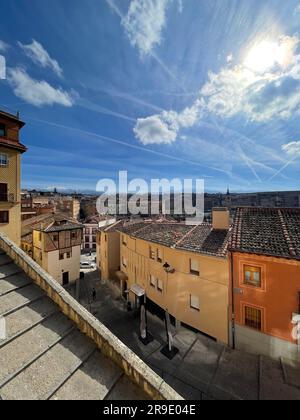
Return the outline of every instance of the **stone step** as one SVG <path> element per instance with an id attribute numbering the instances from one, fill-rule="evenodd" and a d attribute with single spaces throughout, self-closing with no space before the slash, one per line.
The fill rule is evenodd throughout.
<path id="1" fill-rule="evenodd" d="M 95 345 L 82 334 L 79 331 L 75 330 L 24 370 L 3 387 L 1 388 L 0 393 L 1 398 L 5 400 L 34 400 L 47 398 L 54 390 L 59 388 L 61 384 L 65 382 L 68 375 L 72 375 L 75 370 L 80 366 L 88 354 L 95 349 Z"/>
<path id="2" fill-rule="evenodd" d="M 2 296 L 12 291 L 16 290 L 32 283 L 32 282 L 24 273 L 20 273 L 20 274 L 13 275 L 4 279 L 0 280 L 0 296 Z"/>
<path id="3" fill-rule="evenodd" d="M 21 308 L 38 299 L 44 296 L 42 290 L 32 284 L 16 291 L 13 291 L 5 295 L 0 297 L 0 316 L 4 316 Z"/>
<path id="4" fill-rule="evenodd" d="M 2 279 L 12 275 L 17 274 L 22 272 L 22 270 L 14 264 L 12 263 L 2 266 L 0 266 L 0 279 Z"/>
<path id="5" fill-rule="evenodd" d="M 63 314 L 57 313 L 52 316 L 42 323 L 38 325 L 9 343 L 0 349 L 0 358 L 1 362 L 0 369 L 0 387 L 1 387 L 10 380 L 29 364 L 58 342 L 73 326 L 72 322 L 66 318 Z"/>
<path id="6" fill-rule="evenodd" d="M 111 361 L 105 357 L 97 350 L 64 384 L 63 384 L 51 398 L 53 400 L 103 400 L 108 394 L 110 390 L 117 382 L 124 373 Z"/>
<path id="7" fill-rule="evenodd" d="M 48 317 L 54 313 L 58 312 L 58 307 L 51 301 L 46 297 L 42 297 L 42 298 L 10 314 L 5 317 L 6 339 L 4 340 L 0 340 L 0 348 L 7 344 L 10 341 L 16 338 L 27 331 L 39 324 Z"/>
<path id="8" fill-rule="evenodd" d="M 112 389 L 106 397 L 105 400 L 122 400 L 131 401 L 142 400 L 146 400 L 149 398 L 145 394 L 141 388 L 131 382 L 127 376 L 123 375 L 121 378 Z"/>

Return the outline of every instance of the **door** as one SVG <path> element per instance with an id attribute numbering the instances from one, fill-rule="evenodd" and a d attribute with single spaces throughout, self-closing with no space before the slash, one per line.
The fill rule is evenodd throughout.
<path id="1" fill-rule="evenodd" d="M 64 272 L 63 275 L 63 286 L 65 286 L 69 284 L 69 272 Z"/>
<path id="2" fill-rule="evenodd" d="M 3 202 L 7 202 L 8 200 L 8 188 L 6 183 L 0 183 L 0 201 Z"/>

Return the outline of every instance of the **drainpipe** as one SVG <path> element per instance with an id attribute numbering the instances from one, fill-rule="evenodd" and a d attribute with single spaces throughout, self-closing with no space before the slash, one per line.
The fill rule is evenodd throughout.
<path id="1" fill-rule="evenodd" d="M 234 264 L 233 253 L 231 252 L 230 251 L 231 269 L 231 300 L 232 298 L 231 306 L 232 304 L 231 311 L 232 312 L 231 319 L 232 339 L 232 348 L 235 349 L 235 312 L 234 293 Z"/>

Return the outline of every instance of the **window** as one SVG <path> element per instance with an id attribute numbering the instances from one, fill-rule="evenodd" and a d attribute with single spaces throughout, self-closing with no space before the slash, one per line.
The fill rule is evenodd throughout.
<path id="1" fill-rule="evenodd" d="M 93 236 L 92 238 L 92 242 L 94 242 L 95 244 L 96 240 L 96 236 Z"/>
<path id="2" fill-rule="evenodd" d="M 5 137 L 6 135 L 6 126 L 2 123 L 0 123 L 0 137 Z"/>
<path id="3" fill-rule="evenodd" d="M 190 272 L 191 274 L 199 276 L 200 273 L 199 268 L 199 264 L 197 260 L 192 260 L 191 258 L 190 263 Z"/>
<path id="4" fill-rule="evenodd" d="M 54 242 L 58 242 L 59 238 L 60 237 L 56 234 L 54 235 L 53 236 L 53 240 Z"/>
<path id="5" fill-rule="evenodd" d="M 152 275 L 150 275 L 150 285 L 155 288 L 156 286 L 156 280 L 154 276 Z"/>
<path id="6" fill-rule="evenodd" d="M 71 235 L 71 236 L 74 241 L 77 237 L 76 232 L 72 232 Z"/>
<path id="7" fill-rule="evenodd" d="M 7 202 L 8 200 L 8 187 L 7 183 L 0 183 L 0 201 L 3 202 Z"/>
<path id="8" fill-rule="evenodd" d="M 150 246 L 150 251 L 149 249 L 150 253 L 150 259 L 155 260 L 155 252 Z"/>
<path id="9" fill-rule="evenodd" d="M 198 297 L 196 296 L 190 295 L 190 307 L 195 310 L 200 311 L 200 302 Z"/>
<path id="10" fill-rule="evenodd" d="M 157 261 L 161 263 L 162 263 L 163 259 L 162 254 L 162 252 L 159 248 L 157 251 Z"/>
<path id="11" fill-rule="evenodd" d="M 72 253 L 68 252 L 66 254 L 67 259 L 70 259 L 71 258 L 71 254 Z"/>
<path id="12" fill-rule="evenodd" d="M 262 327 L 262 311 L 259 309 L 252 307 L 245 306 L 245 325 L 256 330 L 261 331 Z"/>
<path id="13" fill-rule="evenodd" d="M 96 244 L 93 244 L 92 247 L 94 249 L 96 249 Z"/>
<path id="14" fill-rule="evenodd" d="M 63 260 L 64 258 L 64 253 L 59 253 L 59 260 Z"/>
<path id="15" fill-rule="evenodd" d="M 5 154 L 0 154 L 0 167 L 4 167 L 8 166 L 8 156 Z"/>
<path id="16" fill-rule="evenodd" d="M 157 289 L 159 292 L 163 292 L 163 282 L 161 280 L 157 279 Z"/>
<path id="17" fill-rule="evenodd" d="M 89 236 L 85 236 L 85 242 L 88 243 L 89 243 L 89 238 L 90 240 Z"/>
<path id="18" fill-rule="evenodd" d="M 250 285 L 256 287 L 261 287 L 261 268 L 249 266 L 244 266 L 244 282 L 246 285 Z"/>

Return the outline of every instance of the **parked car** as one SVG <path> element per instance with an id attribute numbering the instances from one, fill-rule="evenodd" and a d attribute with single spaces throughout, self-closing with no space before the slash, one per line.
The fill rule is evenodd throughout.
<path id="1" fill-rule="evenodd" d="M 80 268 L 85 269 L 90 269 L 94 268 L 94 264 L 91 264 L 93 263 L 86 261 L 88 262 L 81 262 L 80 264 Z"/>

